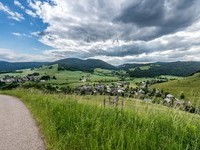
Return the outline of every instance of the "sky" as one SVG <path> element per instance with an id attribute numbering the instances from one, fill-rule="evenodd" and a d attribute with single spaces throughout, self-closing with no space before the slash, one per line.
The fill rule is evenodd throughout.
<path id="1" fill-rule="evenodd" d="M 0 0 L 0 60 L 13 62 L 36 61 L 53 61 L 66 58 L 97 59 L 103 60 L 114 65 L 118 65 L 126 63 L 172 62 L 173 61 L 200 61 L 200 0 Z"/>

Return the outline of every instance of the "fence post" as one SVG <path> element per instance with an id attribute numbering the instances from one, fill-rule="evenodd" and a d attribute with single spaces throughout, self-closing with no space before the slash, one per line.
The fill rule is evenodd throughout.
<path id="1" fill-rule="evenodd" d="M 109 100 L 109 104 L 111 107 L 112 104 L 110 94 L 108 98 Z"/>
<path id="2" fill-rule="evenodd" d="M 104 98 L 103 103 L 104 108 L 106 105 L 106 98 Z"/>
<path id="3" fill-rule="evenodd" d="M 122 99 L 122 110 L 124 106 L 124 99 Z"/>
<path id="4" fill-rule="evenodd" d="M 119 96 L 116 96 L 115 99 L 115 106 L 117 107 L 118 106 Z"/>

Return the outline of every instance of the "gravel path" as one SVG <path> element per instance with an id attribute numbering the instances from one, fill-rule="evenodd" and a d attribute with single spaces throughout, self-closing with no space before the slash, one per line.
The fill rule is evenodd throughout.
<path id="1" fill-rule="evenodd" d="M 33 120 L 32 116 L 29 111 L 21 101 L 13 97 L 0 95 L 0 150 L 44 150 L 45 148 L 44 143 L 34 120 Z"/>

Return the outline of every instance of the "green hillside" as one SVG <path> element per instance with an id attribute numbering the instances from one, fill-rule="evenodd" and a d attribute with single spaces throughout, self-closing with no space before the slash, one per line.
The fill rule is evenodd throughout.
<path id="1" fill-rule="evenodd" d="M 121 150 L 123 149 L 150 150 L 148 149 L 157 150 L 158 148 L 166 150 L 171 149 L 198 149 L 200 146 L 200 124 L 198 115 L 188 113 L 177 109 L 132 98 L 127 98 L 119 97 L 119 102 L 116 104 L 109 102 L 109 95 L 85 95 L 81 96 L 74 93 L 67 94 L 54 92 L 43 90 L 37 90 L 28 87 L 24 89 L 25 86 L 19 86 L 17 89 L 6 91 L 0 91 L 1 93 L 18 97 L 27 105 L 38 122 L 43 133 L 49 150 L 59 149 L 60 150 L 70 149 L 74 150 L 79 149 L 112 149 Z M 43 66 L 39 68 L 21 70 L 16 73 L 1 74 L 0 77 L 5 76 L 19 76 L 23 77 L 31 74 L 38 73 L 40 78 L 47 75 L 52 79 L 42 82 L 32 82 L 38 85 L 42 84 L 47 85 L 51 84 L 58 89 L 69 86 L 74 87 L 84 84 L 91 84 L 101 82 L 105 84 L 111 84 L 120 80 L 124 77 L 125 81 L 129 81 L 131 87 L 135 87 L 138 82 L 154 80 L 157 78 L 134 78 L 127 76 L 126 72 L 122 70 L 118 71 L 114 70 L 96 68 L 94 72 L 90 72 L 63 70 L 59 70 L 57 64 L 53 65 Z M 169 92 L 179 97 L 180 93 L 185 93 L 185 99 L 192 101 L 200 101 L 199 86 L 200 73 L 187 78 L 182 78 L 170 76 L 159 76 L 169 79 L 173 79 L 174 81 L 153 85 L 158 89 L 164 89 L 165 92 Z M 143 66 L 143 71 L 150 68 L 146 66 Z M 114 102 L 115 96 L 111 96 Z M 21 83 L 22 85 L 26 85 L 26 83 Z M 32 84 L 28 82 L 27 84 Z"/>
<path id="2" fill-rule="evenodd" d="M 92 72 L 93 70 L 97 68 L 106 69 L 114 70 L 117 68 L 101 60 L 95 59 L 90 59 L 84 60 L 76 58 L 68 58 L 66 59 L 59 60 L 53 63 L 53 64 L 57 63 L 59 68 L 59 70 L 63 70 L 84 71 Z"/>
<path id="3" fill-rule="evenodd" d="M 27 74 L 39 73 L 40 78 L 41 77 L 45 75 L 49 75 L 52 79 L 54 75 L 56 78 L 56 80 L 51 80 L 44 82 L 47 83 L 48 83 L 56 85 L 68 85 L 72 87 L 82 84 L 91 83 L 102 82 L 115 82 L 119 81 L 119 77 L 111 75 L 112 71 L 110 70 L 99 69 L 96 69 L 97 71 L 94 71 L 94 73 L 90 73 L 81 71 L 60 70 L 59 72 L 58 68 L 58 64 L 54 64 L 56 65 L 44 66 L 39 68 L 29 69 L 20 70 L 20 72 L 14 73 L 10 73 L 0 74 L 0 78 L 7 75 L 12 76 L 19 76 L 21 77 L 29 75 Z M 83 78 L 83 80 L 87 78 L 89 80 L 87 81 L 81 81 Z M 98 72 L 98 70 L 99 70 L 101 73 Z M 109 70 L 109 74 L 108 72 Z"/>
<path id="4" fill-rule="evenodd" d="M 0 61 L 0 73 L 3 72 L 16 71 L 14 70 L 24 69 L 36 67 L 39 67 L 43 65 L 48 64 L 47 62 L 10 62 Z"/>
<path id="5" fill-rule="evenodd" d="M 163 75 L 167 75 L 178 76 L 184 77 L 189 76 L 194 73 L 200 70 L 200 62 L 195 62 L 190 61 L 186 62 L 160 62 L 148 64 L 125 64 L 118 67 L 121 69 L 126 70 L 131 77 L 152 77 Z"/>
<path id="6" fill-rule="evenodd" d="M 44 134 L 47 146 L 49 150 L 53 150 L 57 149 L 62 150 L 68 149 L 72 150 L 83 149 L 81 150 L 96 149 L 109 150 L 113 149 L 118 150 L 128 149 L 141 150 L 148 150 L 150 149 L 155 150 L 159 149 L 166 150 L 198 149 L 200 146 L 200 127 L 199 116 L 183 112 L 170 108 L 159 105 L 152 104 L 132 99 L 127 99 L 122 110 L 121 101 L 119 107 L 111 107 L 106 103 L 105 109 L 102 105 L 102 100 L 107 97 L 101 96 L 85 96 L 69 95 L 45 94 L 40 91 L 34 90 L 19 90 L 7 91 L 2 92 L 5 94 L 17 96 L 27 105 L 37 120 L 43 134 Z"/>
<path id="7" fill-rule="evenodd" d="M 101 60 L 95 59 L 88 59 L 84 60 L 76 58 L 66 58 L 68 59 L 64 59 L 49 63 L 37 62 L 30 62 L 18 63 L 16 62 L 12 63 L 8 62 L 0 61 L 0 73 L 10 72 L 14 72 L 17 70 L 32 68 L 36 67 L 40 67 L 44 65 L 53 65 L 58 64 L 58 69 L 63 71 L 67 70 L 74 71 L 79 71 L 88 72 L 92 73 L 98 68 L 105 70 L 112 70 L 118 71 L 123 70 L 128 75 L 131 77 L 136 78 L 145 78 L 143 77 L 150 78 L 155 77 L 163 75 L 179 76 L 184 77 L 189 76 L 194 73 L 200 70 L 200 62 L 191 61 L 185 62 L 161 62 L 146 64 L 125 64 L 118 66 L 114 66 L 105 62 Z"/>
<path id="8" fill-rule="evenodd" d="M 51 65 L 58 64 L 59 69 L 62 70 L 66 70 L 81 71 L 85 71 L 92 72 L 94 69 L 99 68 L 104 69 L 108 69 L 115 70 L 116 68 L 116 67 L 101 60 L 95 59 L 88 59 L 84 60 L 76 58 L 66 58 L 68 59 L 63 59 L 53 62 L 10 62 L 0 61 L 0 73 L 3 72 L 13 72 L 16 70 L 32 68 L 36 67 L 40 67 L 43 65 Z"/>
<path id="9" fill-rule="evenodd" d="M 42 67 L 29 69 L 19 70 L 15 72 L 9 73 L 0 74 L 0 79 L 3 77 L 7 76 L 20 77 L 24 77 L 30 74 L 39 73 L 39 79 L 40 77 L 48 75 L 52 79 L 47 81 L 43 84 L 51 84 L 55 86 L 66 86 L 75 87 L 79 85 L 92 84 L 102 82 L 100 83 L 108 84 L 115 83 L 119 81 L 126 81 L 130 83 L 130 87 L 136 87 L 136 84 L 140 82 L 149 80 L 153 80 L 156 78 L 137 78 L 129 77 L 129 75 L 125 72 L 127 71 L 120 70 L 116 71 L 116 70 L 103 69 L 97 68 L 92 72 L 77 71 L 67 70 L 59 70 L 58 64 L 53 64 L 55 65 L 43 65 Z M 171 76 L 160 76 L 160 77 L 169 79 L 169 80 L 173 79 L 177 79 L 181 77 Z M 55 81 L 53 78 L 54 76 L 56 79 Z M 143 68 L 146 69 L 146 68 L 147 67 Z"/>
<path id="10" fill-rule="evenodd" d="M 200 102 L 200 73 L 197 73 L 192 76 L 188 77 L 178 80 L 168 82 L 164 83 L 157 84 L 152 87 L 154 87 L 161 90 L 163 89 L 166 93 L 167 92 L 174 94 L 176 97 L 180 97 L 181 93 L 184 93 L 185 97 L 185 99 L 199 104 Z"/>

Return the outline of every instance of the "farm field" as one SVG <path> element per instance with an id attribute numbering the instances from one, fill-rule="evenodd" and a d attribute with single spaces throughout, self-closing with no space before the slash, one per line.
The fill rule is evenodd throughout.
<path id="1" fill-rule="evenodd" d="M 26 76 L 29 74 L 32 74 L 36 72 L 40 74 L 40 77 L 44 75 L 48 75 L 51 77 L 55 76 L 56 78 L 56 80 L 50 80 L 45 83 L 48 83 L 60 86 L 65 85 L 67 85 L 73 87 L 84 84 L 88 83 L 92 83 L 91 84 L 103 81 L 104 82 L 115 82 L 119 81 L 119 78 L 114 76 L 108 75 L 107 74 L 106 69 L 105 72 L 102 68 L 104 74 L 99 75 L 98 73 L 90 73 L 79 71 L 72 71 L 66 70 L 62 71 L 58 71 L 58 65 L 52 65 L 52 67 L 50 66 L 44 66 L 39 68 L 31 69 L 19 70 L 23 72 L 17 73 L 10 73 L 0 74 L 0 77 L 7 76 L 5 75 L 13 76 L 17 76 L 21 77 Z M 90 79 L 90 81 L 83 83 L 80 79 L 86 78 L 86 77 Z"/>
<path id="2" fill-rule="evenodd" d="M 151 65 L 145 65 L 143 66 L 132 68 L 129 70 L 134 71 L 137 69 L 144 70 L 149 70 L 151 67 Z"/>
<path id="3" fill-rule="evenodd" d="M 98 68 L 94 70 L 94 72 L 73 71 L 68 70 L 58 71 L 58 66 L 56 63 L 55 65 L 47 66 L 43 66 L 39 68 L 29 69 L 19 70 L 15 73 L 8 73 L 0 74 L 0 78 L 1 78 L 5 76 L 24 77 L 28 75 L 28 74 L 39 73 L 39 77 L 43 76 L 48 75 L 52 78 L 55 76 L 57 80 L 49 80 L 44 83 L 46 84 L 50 84 L 61 87 L 64 86 L 69 86 L 73 88 L 81 85 L 99 83 L 109 84 L 114 83 L 121 81 L 121 76 L 125 76 L 123 80 L 128 82 L 130 83 L 130 87 L 134 87 L 133 88 L 137 87 L 137 84 L 143 81 L 152 80 L 156 79 L 154 78 L 138 78 L 126 77 L 126 72 L 122 70 L 116 71 L 105 69 L 100 69 Z M 159 76 L 158 78 L 160 77 L 170 79 L 168 80 L 175 79 L 181 79 L 181 77 L 173 76 Z M 90 80 L 85 80 L 85 79 L 89 79 Z M 81 81 L 84 80 L 86 81 Z"/>
<path id="4" fill-rule="evenodd" d="M 31 89 L 30 90 L 18 89 L 17 90 L 5 91 L 2 93 L 15 96 L 21 99 L 29 108 L 38 122 L 42 132 L 45 137 L 48 149 L 57 149 L 61 150 L 68 149 L 127 149 L 157 149 L 158 147 L 161 149 L 198 149 L 200 146 L 200 125 L 199 116 L 180 111 L 159 105 L 147 103 L 132 99 L 126 100 L 123 109 L 119 106 L 118 108 L 107 106 L 104 108 L 102 105 L 102 100 L 105 96 L 86 96 L 68 95 L 46 94 L 40 91 Z"/>

